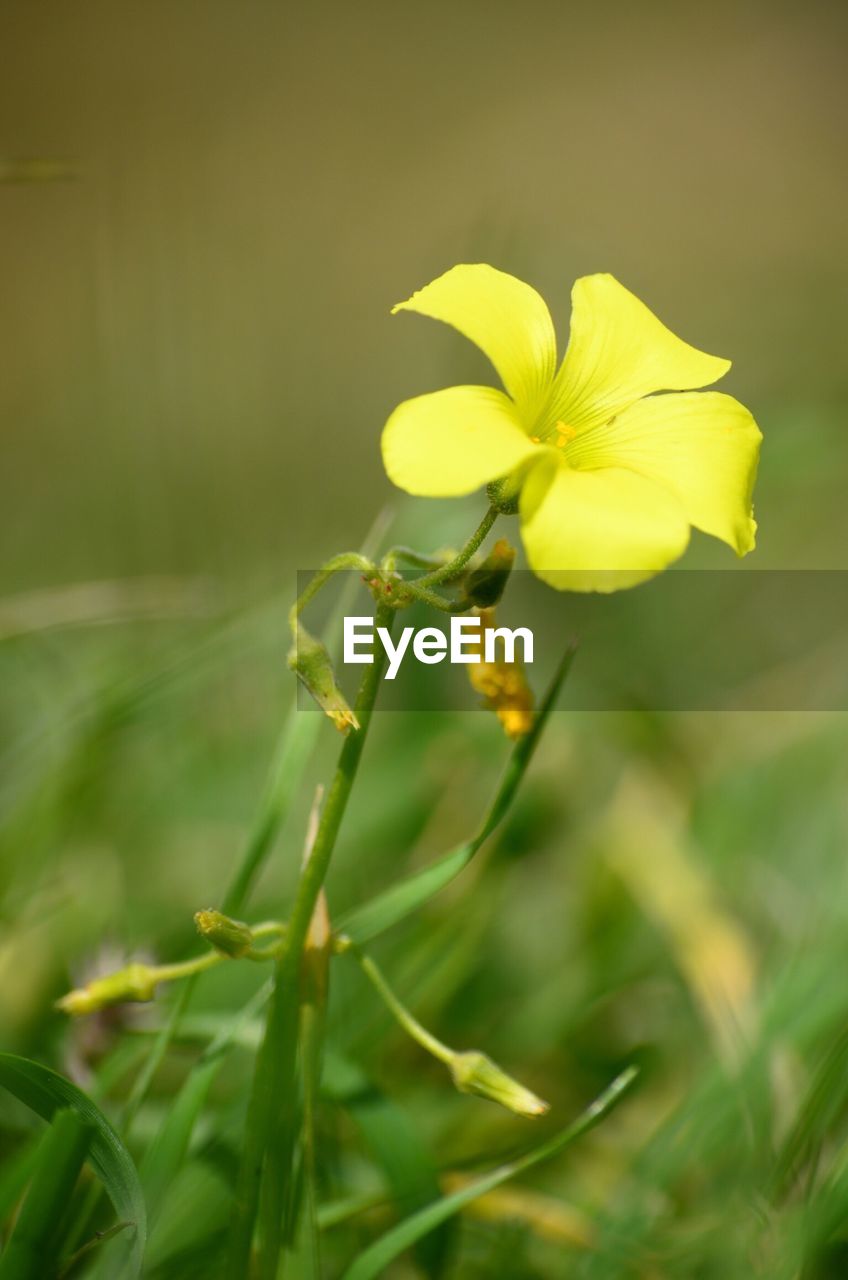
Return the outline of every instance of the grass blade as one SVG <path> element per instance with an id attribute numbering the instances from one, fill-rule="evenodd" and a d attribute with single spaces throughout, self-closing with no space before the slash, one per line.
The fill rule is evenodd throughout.
<path id="1" fill-rule="evenodd" d="M 466 1205 L 517 1175 L 557 1154 L 592 1128 L 611 1111 L 634 1082 L 639 1071 L 632 1065 L 619 1075 L 612 1083 L 569 1127 L 525 1155 L 498 1168 L 457 1191 L 438 1200 L 400 1223 L 363 1252 L 343 1276 L 343 1280 L 378 1280 L 391 1262 L 425 1235 L 448 1220 Z"/>
<path id="2" fill-rule="evenodd" d="M 5 1156 L 0 1181 L 0 1222 L 4 1222 L 12 1212 L 37 1164 L 39 1151 L 38 1135 L 32 1135 L 13 1156 Z"/>
<path id="3" fill-rule="evenodd" d="M 269 980 L 258 991 L 227 1028 L 214 1038 L 203 1052 L 169 1108 L 166 1116 L 140 1166 L 140 1175 L 147 1201 L 151 1224 L 156 1221 L 164 1196 L 185 1159 L 195 1124 L 203 1108 L 209 1090 L 229 1049 L 233 1047 L 245 1024 L 251 1021 L 267 1001 L 272 986 Z"/>
<path id="4" fill-rule="evenodd" d="M 56 1111 L 70 1107 L 93 1129 L 89 1154 L 89 1161 L 103 1184 L 119 1218 L 133 1224 L 127 1235 L 129 1273 L 134 1277 L 140 1275 L 147 1230 L 145 1202 L 135 1165 L 123 1142 L 107 1119 L 91 1099 L 68 1080 L 38 1063 L 12 1054 L 0 1054 L 0 1084 L 37 1114 L 49 1121 Z M 114 1275 L 121 1274 L 120 1268 L 116 1268 Z"/>
<path id="5" fill-rule="evenodd" d="M 354 1063 L 336 1053 L 326 1054 L 322 1085 L 323 1093 L 348 1113 L 358 1127 L 372 1156 L 381 1170 L 389 1192 L 399 1213 L 408 1214 L 427 1205 L 438 1198 L 441 1193 L 435 1161 L 414 1126 L 403 1111 Z M 416 1260 L 428 1276 L 440 1275 L 448 1254 L 451 1234 L 450 1223 L 421 1238 L 415 1245 Z"/>
<path id="6" fill-rule="evenodd" d="M 506 815 L 522 778 L 530 762 L 561 687 L 573 663 L 575 648 L 570 646 L 559 664 L 539 709 L 532 730 L 516 743 L 493 801 L 477 833 L 436 862 L 388 889 L 370 902 L 351 912 L 340 920 L 339 929 L 358 944 L 364 944 L 396 924 L 425 903 L 442 889 L 463 870 Z"/>
<path id="7" fill-rule="evenodd" d="M 87 1256 L 100 1249 L 111 1239 L 125 1230 L 130 1224 L 123 1222 L 117 1222 L 111 1227 L 96 1234 L 73 1253 L 63 1264 L 57 1280 L 65 1280 L 74 1273 L 79 1263 Z"/>
<path id="8" fill-rule="evenodd" d="M 56 1111 L 52 1124 L 40 1145 L 38 1160 L 30 1187 L 11 1236 L 0 1258 L 0 1280 L 41 1280 L 52 1273 L 61 1248 L 64 1225 L 73 1191 L 87 1155 L 93 1131 L 76 1109 L 70 1108 Z"/>

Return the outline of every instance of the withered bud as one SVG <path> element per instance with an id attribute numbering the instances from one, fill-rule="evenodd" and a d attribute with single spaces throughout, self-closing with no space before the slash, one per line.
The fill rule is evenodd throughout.
<path id="1" fill-rule="evenodd" d="M 114 1004 L 130 1002 L 145 1002 L 153 999 L 157 983 L 155 972 L 147 965 L 134 962 L 123 969 L 105 977 L 92 980 L 85 987 L 72 990 L 56 1002 L 57 1009 L 73 1016 L 80 1016 L 93 1013 Z"/>
<path id="2" fill-rule="evenodd" d="M 496 542 L 487 557 L 467 574 L 463 584 L 466 599 L 469 605 L 481 608 L 490 608 L 497 604 L 502 596 L 514 563 L 516 552 L 506 539 L 501 538 Z"/>
<path id="3" fill-rule="evenodd" d="M 358 729 L 360 724 L 337 684 L 330 656 L 322 642 L 312 635 L 298 622 L 295 643 L 288 656 L 288 665 L 340 732 L 345 732 L 350 728 Z"/>

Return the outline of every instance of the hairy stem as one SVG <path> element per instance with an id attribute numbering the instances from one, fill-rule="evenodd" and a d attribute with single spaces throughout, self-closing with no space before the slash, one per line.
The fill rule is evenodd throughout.
<path id="1" fill-rule="evenodd" d="M 498 511 L 493 505 L 489 509 L 478 527 L 459 553 L 446 564 L 414 581 L 419 588 L 452 581 L 460 575 L 489 532 L 498 516 Z"/>
<path id="2" fill-rule="evenodd" d="M 323 565 L 316 573 L 307 586 L 297 599 L 289 612 L 289 620 L 293 630 L 300 614 L 305 607 L 336 573 L 345 570 L 353 570 L 364 573 L 374 573 L 375 567 L 367 557 L 355 552 L 338 554 Z"/>

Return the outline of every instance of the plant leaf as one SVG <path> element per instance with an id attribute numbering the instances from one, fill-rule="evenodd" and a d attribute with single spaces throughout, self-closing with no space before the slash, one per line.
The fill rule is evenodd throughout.
<path id="1" fill-rule="evenodd" d="M 93 1130 L 74 1107 L 56 1110 L 53 1122 L 41 1142 L 33 1177 L 13 1230 L 0 1259 L 0 1279 L 5 1280 L 40 1280 L 46 1274 L 53 1275 L 66 1230 L 69 1205 L 80 1173 L 85 1162 Z"/>
<path id="2" fill-rule="evenodd" d="M 365 1250 L 344 1274 L 343 1280 L 377 1280 L 393 1260 L 428 1233 L 445 1222 L 467 1204 L 535 1165 L 557 1154 L 597 1124 L 617 1103 L 634 1082 L 638 1073 L 637 1067 L 631 1066 L 621 1073 L 603 1093 L 566 1129 L 522 1157 L 503 1165 L 450 1195 L 445 1196 L 404 1220 Z"/>
<path id="3" fill-rule="evenodd" d="M 202 1111 L 209 1090 L 228 1050 L 233 1047 L 246 1024 L 250 1022 L 266 1002 L 270 994 L 271 984 L 268 980 L 224 1029 L 209 1043 L 169 1106 L 163 1122 L 141 1163 L 140 1174 L 147 1200 L 151 1224 L 158 1216 L 164 1196 L 183 1163 L 188 1150 L 196 1121 Z"/>
<path id="4" fill-rule="evenodd" d="M 532 730 L 516 743 L 493 801 L 477 833 L 433 864 L 397 883 L 368 903 L 342 917 L 338 929 L 357 944 L 364 944 L 399 922 L 426 902 L 442 889 L 462 871 L 503 819 L 511 804 L 521 780 L 529 764 L 561 687 L 572 665 L 576 648 L 572 645 L 566 651 L 554 675 L 536 716 Z"/>
<path id="5" fill-rule="evenodd" d="M 440 1195 L 436 1164 L 417 1131 L 404 1112 L 371 1081 L 356 1064 L 336 1053 L 326 1053 L 321 1090 L 352 1117 L 380 1168 L 397 1209 L 403 1214 L 423 1207 Z M 439 1276 L 449 1253 L 451 1231 L 448 1227 L 430 1233 L 416 1244 L 416 1260 L 429 1276 Z"/>
<path id="6" fill-rule="evenodd" d="M 108 1120 L 90 1098 L 68 1080 L 41 1064 L 19 1056 L 0 1053 L 0 1084 L 32 1110 L 49 1122 L 55 1111 L 70 1107 L 94 1130 L 89 1151 L 89 1161 L 103 1184 L 119 1219 L 129 1221 L 133 1226 L 126 1232 L 129 1274 L 134 1277 L 140 1275 L 147 1230 L 145 1202 L 135 1165 L 123 1142 Z M 124 1274 L 119 1267 L 115 1275 Z"/>

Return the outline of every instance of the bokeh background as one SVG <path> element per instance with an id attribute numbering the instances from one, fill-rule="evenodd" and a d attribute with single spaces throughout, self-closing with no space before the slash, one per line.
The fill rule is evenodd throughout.
<path id="1" fill-rule="evenodd" d="M 532 281 L 550 301 L 564 347 L 571 280 L 586 271 L 611 270 L 687 340 L 735 361 L 726 388 L 752 408 L 766 436 L 757 495 L 758 568 L 844 568 L 848 166 L 845 162 L 847 8 L 834 0 L 576 5 L 549 0 L 287 5 L 256 1 L 5 3 L 0 8 L 0 440 L 1 1020 L 3 1044 L 83 1074 L 109 1045 L 66 1030 L 50 1003 L 107 946 L 174 957 L 192 950 L 191 911 L 217 901 L 257 806 L 278 724 L 290 700 L 284 619 L 298 571 L 362 540 L 377 511 L 391 502 L 395 536 L 433 546 L 459 538 L 473 525 L 480 502 L 414 503 L 392 492 L 380 468 L 379 429 L 397 400 L 457 380 L 490 378 L 483 359 L 450 332 L 389 307 L 458 260 L 486 260 Z M 766 1194 L 771 1161 L 846 1020 L 845 721 L 837 715 L 567 715 L 555 716 L 515 816 L 484 869 L 384 948 L 385 964 L 414 1007 L 448 1038 L 488 1048 L 568 1115 L 635 1052 L 651 1065 L 647 1090 L 576 1161 L 540 1174 L 535 1201 L 467 1225 L 461 1276 L 631 1275 L 694 1275 L 778 1275 L 755 1204 Z M 416 715 L 380 718 L 331 885 L 331 903 L 346 906 L 470 832 L 507 747 L 486 715 Z M 438 1071 L 402 1042 L 340 977 L 334 1034 L 409 1110 L 442 1169 L 459 1170 L 516 1142 L 515 1122 L 449 1093 Z M 257 898 L 257 914 L 277 911 L 291 880 L 314 782 L 325 776 L 336 746 L 328 729 Z M 740 1024 L 757 1047 L 749 1081 L 756 1122 L 739 1124 L 736 1091 L 719 1084 L 738 1057 Z M 242 996 L 251 979 L 230 972 L 210 978 L 199 1000 L 212 1017 Z M 827 1218 L 813 1276 L 843 1275 L 838 1232 Z M 220 1088 L 221 1115 L 237 1117 L 249 1065 L 245 1057 Z M 726 565 L 728 550 L 696 537 L 687 566 Z M 198 1160 L 199 1200 L 208 1209 L 226 1189 Z M 150 1129 L 182 1067 L 168 1066 L 150 1108 Z M 790 1197 L 777 1238 L 801 1238 L 799 1206 Z M 355 1161 L 334 1168 L 335 1195 L 365 1175 Z M 822 1129 L 821 1145 L 841 1143 L 842 1099 Z"/>
<path id="2" fill-rule="evenodd" d="M 362 516 L 389 495 L 377 454 L 379 429 L 396 400 L 478 366 L 453 336 L 408 316 L 392 320 L 389 306 L 456 261 L 484 259 L 529 279 L 549 298 L 565 343 L 570 282 L 585 271 L 611 270 L 690 341 L 734 358 L 728 388 L 755 408 L 769 436 L 759 500 L 764 515 L 759 564 L 841 565 L 837 527 L 846 442 L 843 430 L 846 170 L 844 155 L 846 13 L 839 3 L 598 4 L 541 3 L 319 4 L 290 9 L 273 3 L 29 4 L 6 0 L 2 10 L 2 149 L 8 158 L 42 158 L 68 167 L 69 180 L 2 186 L 4 579 L 13 588 L 126 572 L 188 571 L 264 578 L 358 536 Z"/>

